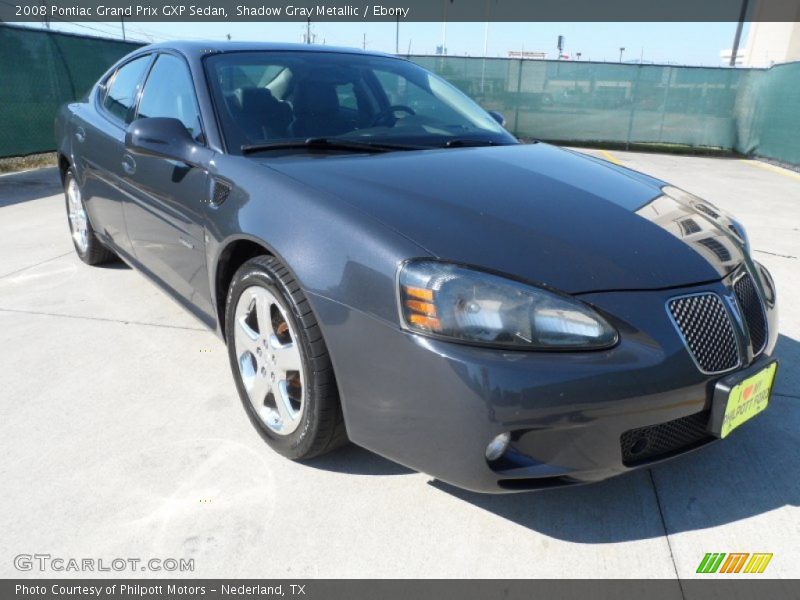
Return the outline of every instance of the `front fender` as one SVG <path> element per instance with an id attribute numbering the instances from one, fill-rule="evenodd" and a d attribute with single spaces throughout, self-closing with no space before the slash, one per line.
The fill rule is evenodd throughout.
<path id="1" fill-rule="evenodd" d="M 63 157 L 72 165 L 76 164 L 73 153 L 72 134 L 74 126 L 72 124 L 73 115 L 70 104 L 65 104 L 60 107 L 57 113 L 54 124 L 54 133 L 56 145 L 56 151 L 59 157 Z"/>
<path id="2" fill-rule="evenodd" d="M 395 278 L 397 264 L 410 257 L 430 255 L 424 249 L 338 197 L 314 188 L 253 161 L 241 157 L 220 156 L 214 167 L 235 185 L 223 205 L 209 208 L 207 254 L 213 298 L 225 297 L 217 288 L 219 266 L 227 248 L 242 240 L 257 243 L 279 259 L 292 271 L 314 308 L 314 297 L 321 297 L 399 326 L 396 303 Z M 319 325 L 327 336 L 327 324 L 322 320 Z"/>

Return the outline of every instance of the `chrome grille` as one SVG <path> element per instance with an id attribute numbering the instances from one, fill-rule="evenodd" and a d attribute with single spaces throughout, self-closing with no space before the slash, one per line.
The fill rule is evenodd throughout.
<path id="1" fill-rule="evenodd" d="M 759 354 L 763 350 L 767 340 L 767 329 L 766 318 L 761 300 L 754 282 L 749 274 L 747 272 L 734 283 L 734 291 L 748 329 L 754 355 Z"/>
<path id="2" fill-rule="evenodd" d="M 705 293 L 674 298 L 668 302 L 668 309 L 691 354 L 701 371 L 711 374 L 724 372 L 739 366 L 740 360 L 736 335 L 728 312 L 717 294 Z"/>

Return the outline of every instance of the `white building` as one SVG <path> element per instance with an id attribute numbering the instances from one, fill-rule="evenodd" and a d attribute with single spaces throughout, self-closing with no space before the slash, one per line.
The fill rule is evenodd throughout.
<path id="1" fill-rule="evenodd" d="M 800 22 L 751 22 L 746 51 L 744 53 L 743 65 L 747 67 L 768 67 L 778 63 L 800 61 Z"/>
<path id="2" fill-rule="evenodd" d="M 800 60 L 800 3 L 777 0 L 756 0 L 749 18 L 750 24 L 746 42 L 737 54 L 736 64 L 746 67 L 769 67 L 775 64 Z M 780 17 L 784 22 L 761 21 L 767 14 L 771 18 Z M 722 59 L 730 60 L 731 50 L 721 52 Z"/>

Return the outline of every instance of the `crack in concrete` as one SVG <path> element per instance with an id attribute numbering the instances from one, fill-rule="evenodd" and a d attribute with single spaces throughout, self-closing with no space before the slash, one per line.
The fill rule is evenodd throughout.
<path id="1" fill-rule="evenodd" d="M 763 250 L 754 249 L 753 251 L 755 252 L 783 258 L 796 260 L 797 258 L 796 256 L 788 255 L 781 254 Z"/>
<path id="2" fill-rule="evenodd" d="M 648 472 L 655 497 L 664 533 L 673 567 L 674 572 L 680 588 L 682 598 L 685 600 L 686 598 L 685 592 L 678 572 L 677 565 L 671 544 L 669 535 L 657 487 L 652 469 L 648 469 Z"/>
<path id="3" fill-rule="evenodd" d="M 53 313 L 41 311 L 32 311 L 28 310 L 4 308 L 0 307 L 0 312 L 4 312 L 35 315 L 87 320 L 102 322 L 107 322 L 128 325 L 134 325 L 192 331 L 207 332 L 207 329 L 183 326 L 152 323 L 117 319 Z"/>
<path id="4" fill-rule="evenodd" d="M 21 268 L 2 275 L 0 275 L 0 279 L 15 275 L 25 271 L 39 266 L 46 263 L 72 254 L 74 252 L 68 252 L 41 261 L 35 264 L 24 267 Z"/>

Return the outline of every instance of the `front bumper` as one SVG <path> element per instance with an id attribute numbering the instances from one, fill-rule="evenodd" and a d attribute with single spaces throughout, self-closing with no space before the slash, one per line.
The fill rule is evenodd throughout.
<path id="1" fill-rule="evenodd" d="M 704 445 L 715 438 L 703 435 L 715 383 L 723 375 L 711 376 L 700 373 L 663 308 L 669 297 L 699 291 L 730 293 L 724 282 L 675 290 L 586 294 L 582 298 L 603 312 L 620 331 L 620 343 L 611 349 L 591 352 L 557 353 L 499 351 L 440 341 L 405 332 L 393 325 L 315 295 L 312 301 L 332 355 L 350 439 L 358 445 L 441 480 L 477 492 L 507 492 L 546 488 L 601 480 Z M 701 428 L 700 436 L 677 448 L 631 460 L 630 447 L 623 457 L 626 432 L 676 421 Z M 504 458 L 489 465 L 485 457 L 486 444 L 504 431 L 512 431 L 512 449 Z M 777 314 L 774 307 L 766 306 L 769 336 L 764 351 L 748 363 L 766 362 L 777 341 Z"/>

